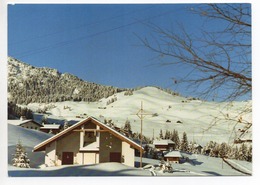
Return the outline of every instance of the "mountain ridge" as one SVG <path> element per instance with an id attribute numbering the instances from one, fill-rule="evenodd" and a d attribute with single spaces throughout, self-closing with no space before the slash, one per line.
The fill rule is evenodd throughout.
<path id="1" fill-rule="evenodd" d="M 8 57 L 8 101 L 18 104 L 41 103 L 59 102 L 66 101 L 78 101 L 93 102 L 98 101 L 103 98 L 106 98 L 110 96 L 120 92 L 125 91 L 125 95 L 132 95 L 134 90 L 138 90 L 147 86 L 138 87 L 134 88 L 122 88 L 111 86 L 103 85 L 81 79 L 75 75 L 68 73 L 62 73 L 55 69 L 47 67 L 35 67 L 12 57 Z M 169 89 L 165 89 L 157 86 L 152 86 L 172 95 L 180 96 L 180 94 Z"/>
<path id="2" fill-rule="evenodd" d="M 118 92 L 124 91 L 128 89 L 114 87 L 97 84 L 93 82 L 84 81 L 76 76 L 68 73 L 61 73 L 56 69 L 45 67 L 35 67 L 33 66 L 18 60 L 12 57 L 8 57 L 8 100 L 18 104 L 26 104 L 35 102 L 44 103 L 64 101 L 83 101 L 92 102 L 97 101 L 102 98 L 110 96 Z"/>

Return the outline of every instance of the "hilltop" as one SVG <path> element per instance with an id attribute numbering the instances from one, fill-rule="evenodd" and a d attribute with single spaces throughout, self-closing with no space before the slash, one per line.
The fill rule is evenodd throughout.
<path id="1" fill-rule="evenodd" d="M 87 116 L 93 116 L 101 120 L 110 119 L 119 127 L 123 126 L 127 119 L 130 121 L 133 131 L 140 133 L 140 120 L 136 115 L 141 107 L 141 102 L 143 102 L 143 107 L 146 113 L 150 114 L 145 117 L 143 125 L 143 131 L 144 135 L 152 138 L 153 136 L 158 137 L 160 130 L 166 130 L 173 131 L 173 129 L 178 130 L 180 135 L 185 131 L 188 135 L 190 141 L 196 141 L 201 144 L 205 144 L 209 141 L 226 142 L 232 142 L 237 137 L 236 132 L 245 125 L 238 125 L 237 123 L 241 109 L 247 106 L 251 106 L 251 102 L 221 102 L 223 103 L 200 101 L 202 100 L 195 100 L 167 93 L 155 87 L 147 87 L 134 91 L 132 96 L 127 95 L 123 92 L 117 93 L 107 98 L 103 98 L 97 102 L 73 102 L 69 101 L 52 103 L 47 104 L 33 103 L 28 104 L 27 107 L 34 111 L 41 109 L 47 109 L 46 116 L 51 120 L 80 120 Z M 250 121 L 251 119 L 251 113 L 243 114 L 243 119 Z M 34 116 L 37 121 L 40 122 L 43 114 L 37 113 Z M 233 121 L 224 119 L 227 114 L 233 119 Z M 252 137 L 250 132 L 248 137 Z M 110 100 L 114 98 L 114 102 Z"/>

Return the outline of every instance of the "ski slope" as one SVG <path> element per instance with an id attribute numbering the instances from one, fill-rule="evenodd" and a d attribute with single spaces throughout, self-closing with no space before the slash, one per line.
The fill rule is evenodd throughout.
<path id="1" fill-rule="evenodd" d="M 243 124 L 236 124 L 239 117 L 238 115 L 243 108 L 251 106 L 251 101 L 247 102 L 209 102 L 198 100 L 191 100 L 184 97 L 171 95 L 155 87 L 146 87 L 136 91 L 130 96 L 125 96 L 123 92 L 117 94 L 107 98 L 102 99 L 98 102 L 60 102 L 47 104 L 31 103 L 27 107 L 35 111 L 39 108 L 50 107 L 48 111 L 48 118 L 58 122 L 65 119 L 70 120 L 80 120 L 89 115 L 101 120 L 105 119 L 112 119 L 115 124 L 120 127 L 123 126 L 127 119 L 130 121 L 133 131 L 140 133 L 140 120 L 136 114 L 140 110 L 142 101 L 145 113 L 150 114 L 145 116 L 143 123 L 143 135 L 150 137 L 158 137 L 161 129 L 164 131 L 167 130 L 171 131 L 174 129 L 178 130 L 180 135 L 185 131 L 188 135 L 188 141 L 195 141 L 203 146 L 209 141 L 224 142 L 228 142 L 232 143 L 237 136 L 236 134 L 238 129 L 243 127 Z M 242 115 L 244 120 L 251 121 L 251 113 Z M 118 100 L 108 105 L 107 102 L 115 96 Z M 226 121 L 224 116 L 228 116 L 236 121 Z M 36 114 L 35 117 L 40 123 L 42 114 L 41 115 Z M 251 137 L 251 131 L 246 137 Z M 156 112 L 158 116 L 154 116 Z"/>

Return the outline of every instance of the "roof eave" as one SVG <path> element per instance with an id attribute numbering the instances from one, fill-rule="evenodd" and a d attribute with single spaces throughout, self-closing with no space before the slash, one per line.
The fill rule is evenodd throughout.
<path id="1" fill-rule="evenodd" d="M 144 148 L 128 138 L 119 133 L 111 128 L 107 126 L 106 125 L 95 118 L 93 117 L 89 117 L 85 119 L 72 126 L 65 130 L 42 142 L 34 147 L 33 151 L 35 152 L 40 151 L 44 151 L 47 144 L 48 144 L 55 141 L 60 137 L 63 135 L 68 133 L 79 126 L 91 120 L 95 122 L 96 124 L 104 129 L 110 130 L 112 135 L 113 134 L 115 137 L 119 137 L 122 141 L 123 140 L 135 149 L 144 151 Z"/>

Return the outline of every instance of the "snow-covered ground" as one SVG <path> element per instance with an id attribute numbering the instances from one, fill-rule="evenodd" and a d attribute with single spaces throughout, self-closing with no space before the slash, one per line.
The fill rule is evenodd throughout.
<path id="1" fill-rule="evenodd" d="M 32 153 L 32 148 L 37 144 L 51 136 L 42 132 L 23 128 L 18 126 L 8 125 L 8 175 L 12 177 L 30 177 L 35 176 L 39 177 L 52 176 L 155 176 L 212 176 L 241 176 L 243 174 L 232 169 L 227 165 L 219 158 L 215 158 L 202 155 L 193 155 L 182 153 L 183 157 L 188 157 L 189 161 L 182 164 L 173 164 L 173 173 L 163 173 L 157 170 L 152 172 L 151 171 L 138 168 L 129 167 L 119 163 L 106 163 L 91 165 L 66 165 L 54 167 L 46 167 L 40 165 L 44 163 L 44 153 L 40 152 Z M 31 168 L 27 169 L 14 167 L 11 165 L 12 155 L 15 151 L 16 142 L 20 139 L 28 154 L 30 161 Z M 252 172 L 252 164 L 244 161 L 231 161 L 239 168 L 250 173 Z M 159 160 L 143 158 L 143 164 L 159 165 Z M 139 162 L 140 157 L 136 157 L 136 162 Z"/>
<path id="2" fill-rule="evenodd" d="M 40 169 L 26 169 L 24 168 L 22 169 L 11 166 L 9 166 L 9 176 L 14 177 L 41 177 L 62 176 L 151 176 L 151 172 L 149 171 L 137 168 L 126 166 L 120 163 L 114 163 L 110 162 L 112 163 L 103 163 L 92 165 L 65 165 L 57 167 L 51 167 Z"/>
<path id="3" fill-rule="evenodd" d="M 39 152 L 33 153 L 32 151 L 34 146 L 51 137 L 53 135 L 44 133 L 43 132 L 29 129 L 23 128 L 19 126 L 8 124 L 8 164 L 12 164 L 13 153 L 14 155 L 17 142 L 20 140 L 22 144 L 25 148 L 27 153 L 30 160 L 30 165 L 32 168 L 36 168 L 43 164 L 44 158 L 44 154 L 43 152 Z"/>
<path id="4" fill-rule="evenodd" d="M 143 134 L 149 137 L 153 137 L 153 132 L 155 137 L 159 136 L 160 128 L 164 131 L 167 129 L 171 131 L 175 128 L 181 134 L 185 131 L 188 135 L 189 141 L 193 140 L 202 145 L 203 145 L 212 140 L 220 143 L 223 142 L 233 142 L 234 138 L 236 138 L 236 131 L 244 125 L 229 121 L 228 122 L 223 118 L 227 116 L 235 120 L 239 119 L 238 114 L 242 109 L 248 106 L 251 106 L 251 102 L 237 102 L 227 103 L 209 102 L 197 100 L 190 100 L 184 97 L 171 95 L 154 87 L 146 87 L 136 91 L 130 96 L 125 96 L 123 92 L 117 94 L 107 98 L 102 99 L 98 102 L 86 103 L 88 102 L 61 102 L 46 104 L 32 103 L 27 106 L 35 112 L 38 108 L 49 107 L 48 114 L 48 118 L 58 122 L 65 119 L 70 120 L 80 120 L 84 118 L 88 115 L 93 116 L 102 121 L 104 118 L 108 119 L 112 119 L 117 126 L 122 126 L 127 119 L 131 122 L 132 130 L 136 132 L 140 132 L 140 120 L 137 116 L 136 113 L 140 110 L 141 102 L 143 102 L 143 107 L 146 113 L 154 114 L 157 113 L 157 115 L 146 115 L 143 124 Z M 243 120 L 252 121 L 251 113 L 242 116 Z M 117 101 L 107 105 L 107 101 L 117 96 Z M 41 120 L 41 116 L 36 114 L 35 117 L 39 123 Z M 251 137 L 251 132 L 247 136 Z M 182 123 L 177 123 L 179 121 Z"/>
<path id="5" fill-rule="evenodd" d="M 126 166 L 122 164 L 116 163 L 107 163 L 92 165 L 69 165 L 67 166 L 65 165 L 57 167 L 48 167 L 48 168 L 43 165 L 44 161 L 44 152 L 32 152 L 33 147 L 36 145 L 52 136 L 52 135 L 41 132 L 40 131 L 32 130 L 8 124 L 8 175 L 13 177 L 22 176 L 28 177 L 31 176 L 127 176 L 131 175 L 138 176 L 150 176 L 151 172 L 144 170 L 136 168 Z M 12 160 L 18 140 L 21 140 L 22 144 L 26 150 L 27 153 L 30 160 L 30 167 L 32 168 L 27 169 L 23 168 L 19 168 L 12 166 Z"/>
<path id="6" fill-rule="evenodd" d="M 161 170 L 155 170 L 155 174 L 158 176 L 239 176 L 246 175 L 233 169 L 230 166 L 223 162 L 221 158 L 209 157 L 209 156 L 194 154 L 190 154 L 182 153 L 182 156 L 186 158 L 186 157 L 189 158 L 189 161 L 184 163 L 176 164 L 172 164 L 173 169 L 173 173 L 163 173 L 159 171 Z M 244 161 L 228 160 L 235 166 L 239 169 L 250 174 L 252 174 L 252 163 L 251 163 Z M 150 165 L 155 165 L 155 166 L 159 164 L 159 161 L 153 159 L 143 158 L 143 163 L 146 164 Z M 136 160 L 140 160 L 137 157 Z"/>

